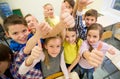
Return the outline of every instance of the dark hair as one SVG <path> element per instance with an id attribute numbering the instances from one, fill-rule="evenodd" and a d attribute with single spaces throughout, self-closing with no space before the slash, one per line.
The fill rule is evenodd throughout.
<path id="1" fill-rule="evenodd" d="M 99 34 L 100 38 L 99 39 L 102 37 L 103 31 L 103 26 L 101 24 L 97 23 L 94 23 L 90 25 L 87 30 L 87 35 L 89 31 L 92 30 L 98 30 L 99 32 Z M 92 51 L 93 47 L 92 48 L 91 44 L 89 50 Z"/>
<path id="2" fill-rule="evenodd" d="M 10 62 L 13 61 L 13 53 L 11 49 L 7 46 L 3 44 L 0 44 L 0 61 L 6 61 Z"/>
<path id="3" fill-rule="evenodd" d="M 64 2 L 68 2 L 72 8 L 74 8 L 75 2 L 74 0 L 64 0 Z"/>
<path id="4" fill-rule="evenodd" d="M 88 16 L 92 16 L 96 18 L 97 21 L 98 14 L 97 10 L 93 9 L 91 9 L 86 12 L 85 13 L 85 17 Z"/>
<path id="5" fill-rule="evenodd" d="M 27 24 L 23 17 L 16 15 L 12 15 L 8 17 L 4 20 L 3 25 L 4 30 L 7 32 L 9 31 L 8 27 L 11 25 L 22 24 L 27 27 Z"/>

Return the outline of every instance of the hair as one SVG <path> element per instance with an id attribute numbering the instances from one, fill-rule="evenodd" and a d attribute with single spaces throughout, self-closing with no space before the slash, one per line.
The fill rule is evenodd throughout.
<path id="1" fill-rule="evenodd" d="M 71 28 L 66 28 L 67 31 L 72 31 L 76 32 L 77 35 L 77 28 L 73 27 Z M 78 43 L 79 39 L 80 38 L 76 37 L 76 41 L 75 41 L 77 48 L 77 52 L 79 50 L 79 46 Z"/>
<path id="2" fill-rule="evenodd" d="M 24 19 L 26 20 L 27 17 L 32 16 L 34 16 L 32 14 L 29 14 L 25 15 Z M 37 22 L 39 21 L 35 18 Z"/>
<path id="3" fill-rule="evenodd" d="M 50 3 L 46 3 L 43 7 L 44 8 L 48 5 L 49 5 L 53 7 L 54 6 Z"/>
<path id="4" fill-rule="evenodd" d="M 57 36 L 46 38 L 44 42 L 44 45 L 47 45 L 50 40 L 55 39 L 60 39 L 61 41 L 61 46 L 62 44 L 62 40 L 61 36 L 57 35 Z M 44 61 L 46 66 L 49 68 L 49 58 L 47 50 L 46 50 L 44 46 L 45 59 Z"/>
<path id="5" fill-rule="evenodd" d="M 73 10 L 73 13 L 72 14 L 74 18 L 76 15 L 77 10 L 78 6 L 79 0 L 76 0 Z"/>
<path id="6" fill-rule="evenodd" d="M 16 15 L 11 15 L 5 19 L 3 23 L 3 27 L 6 32 L 10 31 L 9 30 L 8 27 L 12 25 L 21 24 L 22 24 L 27 27 L 27 23 L 23 17 Z"/>
<path id="7" fill-rule="evenodd" d="M 86 12 L 85 13 L 85 18 L 87 16 L 91 16 L 95 17 L 96 21 L 98 17 L 98 13 L 97 10 L 93 9 L 91 9 Z"/>
<path id="8" fill-rule="evenodd" d="M 26 15 L 25 15 L 24 19 L 25 19 L 30 16 L 32 16 L 32 14 L 28 14 Z"/>
<path id="9" fill-rule="evenodd" d="M 102 37 L 103 31 L 103 26 L 101 24 L 97 23 L 94 23 L 90 25 L 87 30 L 87 35 L 89 31 L 92 30 L 98 30 L 99 32 L 99 34 L 100 38 L 99 39 Z M 89 50 L 92 51 L 93 47 L 92 48 L 91 44 Z"/>
<path id="10" fill-rule="evenodd" d="M 74 0 L 64 0 L 64 2 L 68 2 L 72 8 L 74 8 L 75 2 Z"/>
<path id="11" fill-rule="evenodd" d="M 5 61 L 12 62 L 13 60 L 13 53 L 11 49 L 7 46 L 3 44 L 0 44 L 0 61 Z"/>

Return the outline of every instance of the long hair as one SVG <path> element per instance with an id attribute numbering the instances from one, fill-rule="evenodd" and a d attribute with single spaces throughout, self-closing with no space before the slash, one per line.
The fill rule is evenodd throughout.
<path id="1" fill-rule="evenodd" d="M 47 48 L 46 50 L 44 46 L 45 59 L 44 62 L 47 67 L 48 69 L 49 67 L 49 56 L 47 50 Z M 47 45 L 50 40 L 55 39 L 60 39 L 61 41 L 61 46 L 62 44 L 62 39 L 58 34 L 57 36 L 51 37 L 45 39 L 44 45 Z"/>
<path id="2" fill-rule="evenodd" d="M 87 35 L 89 31 L 92 30 L 98 30 L 99 32 L 99 36 L 100 38 L 98 39 L 101 39 L 103 32 L 103 26 L 101 24 L 97 23 L 94 23 L 90 25 L 87 30 Z M 90 46 L 89 51 L 92 51 L 93 49 L 93 48 L 89 43 Z"/>

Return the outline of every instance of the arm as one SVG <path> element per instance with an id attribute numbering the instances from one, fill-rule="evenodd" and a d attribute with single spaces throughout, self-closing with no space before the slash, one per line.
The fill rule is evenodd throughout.
<path id="1" fill-rule="evenodd" d="M 94 49 L 94 50 L 91 51 L 93 52 L 86 51 L 83 53 L 83 57 L 88 61 L 88 63 L 95 67 L 98 67 L 102 62 L 104 58 L 104 56 L 102 52 Z"/>
<path id="2" fill-rule="evenodd" d="M 53 29 L 48 25 L 49 24 L 45 22 L 41 22 L 40 24 L 36 26 L 36 33 L 28 40 L 24 49 L 24 53 L 27 54 L 29 54 L 33 47 L 36 46 L 36 45 L 39 39 L 40 42 L 40 38 L 45 35 Z"/>
<path id="3" fill-rule="evenodd" d="M 71 72 L 72 69 L 76 66 L 80 59 L 80 55 L 78 53 L 78 55 L 72 64 L 68 67 L 68 71 Z"/>
<path id="4" fill-rule="evenodd" d="M 44 57 L 43 51 L 42 53 L 42 49 L 39 43 L 38 46 L 36 46 L 33 48 L 30 56 L 27 57 L 29 58 L 26 58 L 24 62 L 22 64 L 19 69 L 19 74 L 25 74 L 35 66 L 37 62 L 38 63 L 41 59 L 42 61 Z M 39 48 L 39 46 L 40 46 L 40 47 Z"/>

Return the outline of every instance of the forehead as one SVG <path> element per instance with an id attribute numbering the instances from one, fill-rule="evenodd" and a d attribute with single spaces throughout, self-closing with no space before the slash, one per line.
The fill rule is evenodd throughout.
<path id="1" fill-rule="evenodd" d="M 22 24 L 14 24 L 16 25 L 11 25 L 8 27 L 8 31 L 10 31 L 21 30 L 26 28 L 28 27 Z"/>
<path id="2" fill-rule="evenodd" d="M 50 9 L 48 8 L 53 8 L 52 5 L 47 5 L 43 8 Z"/>
<path id="3" fill-rule="evenodd" d="M 52 39 L 48 41 L 49 46 L 50 45 L 54 45 L 61 44 L 61 39 L 59 38 L 54 38 L 56 39 Z"/>
<path id="4" fill-rule="evenodd" d="M 68 35 L 68 36 L 76 34 L 76 32 L 74 31 L 66 31 L 66 35 Z"/>
<path id="5" fill-rule="evenodd" d="M 92 19 L 96 20 L 96 17 L 94 16 L 85 16 L 85 19 Z"/>
<path id="6" fill-rule="evenodd" d="M 99 30 L 90 30 L 89 29 L 88 34 L 93 35 L 98 35 L 100 33 Z"/>

